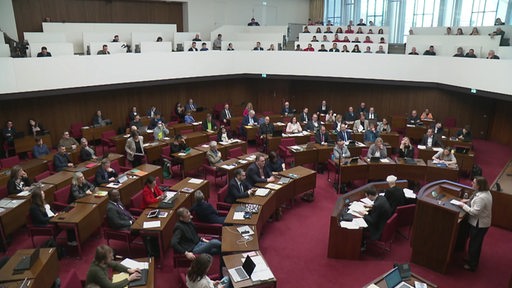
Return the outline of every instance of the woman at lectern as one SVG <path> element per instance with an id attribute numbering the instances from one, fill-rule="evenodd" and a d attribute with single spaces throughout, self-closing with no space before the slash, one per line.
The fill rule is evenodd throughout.
<path id="1" fill-rule="evenodd" d="M 476 270 L 478 266 L 483 242 L 486 233 L 491 224 L 492 214 L 492 198 L 486 178 L 478 176 L 473 179 L 473 187 L 475 191 L 473 195 L 470 199 L 463 199 L 459 205 L 468 215 L 469 233 L 469 238 L 468 255 L 464 269 L 472 271 Z"/>

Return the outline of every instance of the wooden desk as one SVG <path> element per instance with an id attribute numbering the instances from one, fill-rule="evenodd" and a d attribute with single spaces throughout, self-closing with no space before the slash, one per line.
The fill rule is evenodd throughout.
<path id="1" fill-rule="evenodd" d="M 240 225 L 240 226 L 245 225 L 254 226 L 258 229 L 258 233 L 261 233 L 261 229 L 259 229 L 257 228 L 259 227 L 261 228 L 263 225 L 262 221 L 259 220 L 259 216 L 261 212 L 257 214 L 253 214 L 251 218 L 249 219 L 245 219 L 237 220 L 233 219 L 234 213 L 236 211 L 237 207 L 239 207 L 243 204 L 237 203 L 233 203 L 235 204 L 232 204 L 227 216 L 226 216 L 225 220 L 225 224 Z M 259 238 L 259 234 L 255 234 L 258 236 Z M 242 200 L 240 199 L 242 198 L 238 199 L 236 200 Z M 265 197 L 266 198 L 270 196 Z"/>
<path id="2" fill-rule="evenodd" d="M 317 163 L 321 163 L 323 164 L 327 163 L 327 159 L 331 159 L 331 155 L 335 146 L 333 145 L 323 145 L 315 143 L 315 148 L 317 151 Z"/>
<path id="3" fill-rule="evenodd" d="M 257 137 L 259 132 L 259 127 L 258 125 L 254 125 L 250 126 L 251 125 L 246 125 L 241 128 L 244 129 L 246 133 L 246 137 L 247 141 L 256 140 Z"/>
<path id="4" fill-rule="evenodd" d="M 308 164 L 312 164 L 316 165 L 318 161 L 317 152 L 315 148 L 307 148 L 304 144 L 302 145 L 296 145 L 300 148 L 299 149 L 295 149 L 295 147 L 291 146 L 287 147 L 292 153 L 294 156 L 295 165 L 299 166 L 301 165 Z"/>
<path id="5" fill-rule="evenodd" d="M 293 197 L 309 191 L 314 191 L 316 184 L 316 180 L 317 172 L 313 170 L 301 166 L 297 166 L 286 170 L 279 174 L 285 177 L 291 177 L 292 181 L 290 182 L 293 193 Z M 292 174 L 299 176 L 295 179 L 289 175 Z"/>
<path id="6" fill-rule="evenodd" d="M 183 137 L 189 147 L 195 147 L 205 143 L 209 143 L 209 139 L 208 135 L 212 133 L 202 132 L 194 132 L 183 135 Z"/>
<path id="7" fill-rule="evenodd" d="M 158 238 L 160 253 L 160 261 L 164 260 L 164 253 L 169 247 L 171 243 L 173 228 L 175 225 L 177 220 L 177 216 L 175 212 L 187 196 L 180 193 L 179 197 L 175 201 L 175 210 L 161 209 L 160 211 L 169 213 L 166 217 L 150 218 L 147 217 L 148 213 L 153 209 L 145 209 L 133 224 L 130 229 L 139 231 L 143 235 L 154 237 Z M 160 227 L 150 228 L 144 228 L 143 226 L 146 221 L 160 221 Z"/>
<path id="8" fill-rule="evenodd" d="M 242 223 L 242 225 L 256 225 L 256 231 L 254 232 L 261 233 L 263 230 L 263 226 L 267 221 L 274 214 L 276 210 L 280 206 L 277 206 L 277 196 L 276 190 L 271 190 L 269 194 L 266 197 L 256 196 L 253 195 L 246 198 L 240 198 L 236 201 L 243 204 L 255 204 L 260 205 L 259 213 L 253 213 L 251 219 L 238 220 L 233 219 L 234 212 L 234 208 L 235 204 L 231 206 L 231 208 L 226 218 L 225 223 L 240 224 L 239 221 L 245 222 L 243 221 L 247 220 L 247 223 Z M 255 218 L 256 223 L 252 222 Z M 255 235 L 259 237 L 259 233 Z"/>
<path id="9" fill-rule="evenodd" d="M 205 180 L 198 184 L 188 182 L 195 178 L 187 177 L 169 188 L 173 191 L 178 191 L 183 194 L 187 195 L 187 199 L 184 200 L 183 205 L 184 207 L 191 208 L 194 202 L 194 192 L 200 189 L 207 201 L 210 197 L 210 186 L 209 181 Z M 189 188 L 194 191 L 188 193 L 183 191 L 184 188 Z M 176 209 L 178 208 L 173 208 Z"/>
<path id="10" fill-rule="evenodd" d="M 80 152 L 79 148 L 76 149 L 67 151 L 67 153 L 70 159 L 73 164 L 77 164 L 80 163 Z M 51 163 L 53 163 L 54 156 L 58 152 L 54 151 L 46 155 L 39 157 L 39 159 L 45 160 Z"/>
<path id="11" fill-rule="evenodd" d="M 34 179 L 34 177 L 48 170 L 48 164 L 46 160 L 40 159 L 30 159 L 19 164 L 27 174 L 30 179 Z"/>
<path id="12" fill-rule="evenodd" d="M 72 178 L 73 176 L 73 172 L 64 171 L 60 171 L 52 175 L 41 180 L 42 183 L 50 184 L 55 186 L 56 190 L 58 190 L 68 185 L 71 185 Z"/>
<path id="13" fill-rule="evenodd" d="M 71 226 L 75 233 L 79 255 L 82 256 L 82 244 L 95 232 L 99 229 L 104 220 L 100 212 L 99 206 L 83 203 L 76 203 L 73 209 L 67 212 L 59 214 L 58 216 L 51 218 L 50 222 L 56 224 L 63 229 L 69 229 Z"/>
<path id="14" fill-rule="evenodd" d="M 180 167 L 181 169 L 182 174 L 182 178 L 184 178 L 186 173 L 193 171 L 198 170 L 204 162 L 205 156 L 206 158 L 206 154 L 205 152 L 194 149 L 190 149 L 189 153 L 185 154 L 180 152 L 174 153 L 171 156 L 181 163 Z"/>
<path id="15" fill-rule="evenodd" d="M 365 158 L 364 159 L 368 165 L 368 179 L 386 179 L 387 176 L 395 174 L 396 165 L 395 161 L 388 157 L 387 158 L 387 162 L 372 163 L 369 159 Z"/>
<path id="16" fill-rule="evenodd" d="M 34 146 L 35 146 L 35 137 L 31 135 L 28 135 L 21 138 L 15 138 L 14 140 L 14 144 L 16 152 L 17 153 L 31 152 L 32 151 Z M 43 138 L 43 142 L 47 145 L 50 150 L 53 145 L 52 144 L 51 136 L 48 134 L 44 134 L 46 135 L 39 136 L 37 136 Z"/>
<path id="17" fill-rule="evenodd" d="M 104 184 L 102 185 L 102 189 L 108 190 L 112 189 L 116 189 L 119 191 L 120 195 L 120 199 L 124 206 L 129 206 L 131 198 L 132 197 L 138 192 L 142 190 L 144 185 L 141 177 L 138 177 L 131 175 L 127 180 L 120 185 L 118 187 L 114 188 L 107 187 L 108 184 Z"/>
<path id="18" fill-rule="evenodd" d="M 411 278 L 407 280 L 403 281 L 414 287 L 414 282 L 416 281 L 426 283 L 428 288 L 437 288 L 437 285 L 434 284 L 428 281 L 414 273 L 411 272 Z M 390 273 L 393 269 L 391 269 L 391 270 L 382 275 L 375 279 L 371 282 L 364 286 L 364 287 L 368 287 L 372 285 L 373 284 L 379 287 L 380 288 L 387 288 L 387 286 L 385 282 L 384 277 Z"/>
<path id="19" fill-rule="evenodd" d="M 226 173 L 227 177 L 227 179 L 226 183 L 229 184 L 230 180 L 230 179 L 234 178 L 234 172 L 238 169 L 242 169 L 245 171 L 249 165 L 253 163 L 254 161 L 245 160 L 241 160 L 236 158 L 232 158 L 232 159 L 227 160 L 217 164 L 215 164 L 215 167 L 220 171 L 222 171 Z"/>
<path id="20" fill-rule="evenodd" d="M 7 168 L 4 168 L 0 169 L 0 187 L 6 187 L 10 177 L 10 170 L 12 170 Z"/>
<path id="21" fill-rule="evenodd" d="M 101 217 L 105 217 L 106 215 L 107 205 L 109 200 L 108 196 L 99 196 L 92 194 L 94 195 L 87 195 L 83 197 L 76 200 L 75 203 L 81 203 L 93 205 L 97 205 L 100 212 Z M 95 192 L 101 191 L 105 191 L 104 189 L 100 188 L 96 187 L 98 188 L 95 188 Z"/>
<path id="22" fill-rule="evenodd" d="M 231 282 L 234 288 L 253 287 L 277 287 L 277 280 L 274 278 L 264 281 L 258 281 L 256 282 L 249 279 L 243 281 L 235 282 L 231 278 Z M 228 270 L 242 265 L 243 262 L 240 260 L 244 258 L 244 254 L 234 254 L 230 255 L 224 255 L 223 258 L 225 265 Z M 258 256 L 263 256 L 261 252 L 257 251 Z M 268 262 L 267 265 L 268 267 Z"/>
<path id="23" fill-rule="evenodd" d="M 460 147 L 465 148 L 471 150 L 473 146 L 473 145 L 472 141 L 466 141 L 458 140 L 457 138 L 447 137 L 447 138 L 442 140 L 446 146 L 453 147 L 451 148 Z"/>
<path id="24" fill-rule="evenodd" d="M 414 159 L 416 164 L 407 164 L 404 158 L 396 158 L 395 160 L 397 164 L 395 174 L 399 179 L 404 179 L 408 180 L 415 181 L 422 183 L 425 181 L 425 177 L 427 170 L 425 161 L 421 159 Z"/>
<path id="25" fill-rule="evenodd" d="M 272 151 L 277 151 L 279 146 L 281 143 L 281 139 L 283 138 L 287 138 L 291 137 L 295 139 L 296 146 L 297 145 L 301 145 L 310 142 L 311 136 L 314 135 L 308 132 L 304 132 L 302 133 L 304 134 L 300 135 L 291 136 L 291 134 L 283 134 L 284 137 L 278 136 L 277 137 L 271 136 L 268 137 L 268 142 L 267 147 L 269 152 Z"/>
<path id="26" fill-rule="evenodd" d="M 459 222 L 466 213 L 459 207 L 448 203 L 452 199 L 460 199 L 460 194 L 467 192 L 470 196 L 475 191 L 471 188 L 454 182 L 444 180 L 426 184 L 421 189 L 418 194 L 418 198 L 414 220 L 411 244 L 412 249 L 411 262 L 418 264 L 441 273 L 446 273 L 447 269 L 452 257 L 457 238 L 459 227 Z M 439 195 L 436 200 L 432 195 L 433 190 Z"/>
<path id="27" fill-rule="evenodd" d="M 418 148 L 418 158 L 423 160 L 425 163 L 432 159 L 432 157 L 438 152 L 437 150 L 443 149 L 441 148 L 433 148 L 435 149 L 430 148 L 422 149 Z"/>
<path id="28" fill-rule="evenodd" d="M 423 126 L 413 126 L 407 125 L 405 129 L 405 136 L 409 137 L 410 138 L 412 142 L 419 143 L 424 135 L 427 131 L 427 128 Z"/>
<path id="29" fill-rule="evenodd" d="M 344 209 L 348 206 L 350 202 L 357 201 L 365 197 L 365 190 L 373 186 L 378 191 L 389 187 L 388 183 L 384 181 L 378 182 L 369 183 L 339 197 L 337 200 L 330 218 L 329 235 L 327 255 L 330 258 L 354 260 L 358 260 L 360 257 L 360 253 L 363 233 L 363 229 L 354 230 L 340 227 L 340 217 Z M 397 187 L 406 188 L 409 182 L 402 180 L 396 181 Z"/>
<path id="30" fill-rule="evenodd" d="M 145 288 L 153 288 L 155 284 L 155 278 L 154 274 L 155 270 L 155 259 L 152 257 L 148 258 L 138 258 L 132 259 L 138 262 L 148 262 L 148 271 L 146 284 L 142 286 L 138 286 L 136 287 Z M 115 273 L 118 274 L 120 273 Z"/>
<path id="31" fill-rule="evenodd" d="M 184 123 L 178 123 L 168 127 L 173 136 L 178 135 L 182 135 L 183 133 L 181 132 L 187 130 L 196 131 L 200 131 L 202 125 L 195 125 Z M 188 133 L 185 134 L 188 135 Z"/>
<path id="32" fill-rule="evenodd" d="M 102 133 L 107 131 L 110 130 L 115 130 L 115 128 L 111 125 L 107 125 L 103 126 L 85 126 L 81 127 L 82 137 L 87 139 L 90 142 L 101 139 L 101 137 Z"/>
<path id="33" fill-rule="evenodd" d="M 27 220 L 27 216 L 29 212 L 30 202 L 32 202 L 28 199 L 22 199 L 11 197 L 7 197 L 3 199 L 15 200 L 19 204 L 12 208 L 1 208 L 4 210 L 0 212 L 0 232 L 1 240 L 3 241 L 4 247 L 8 247 L 7 246 L 6 238 L 25 225 Z"/>
<path id="34" fill-rule="evenodd" d="M 348 183 L 355 180 L 368 180 L 368 165 L 366 162 L 359 158 L 357 163 L 351 164 L 349 158 L 343 159 L 343 158 L 339 161 L 334 160 L 338 169 L 338 180 L 334 183 L 338 183 L 338 187 L 340 187 L 342 183 Z M 339 165 L 341 161 L 342 165 Z"/>
<path id="35" fill-rule="evenodd" d="M 161 167 L 161 166 L 149 164 L 142 164 L 127 172 L 127 174 L 131 175 L 135 175 L 140 177 L 142 185 L 145 185 L 145 183 L 149 176 L 156 178 L 154 179 L 159 178 L 160 182 L 160 184 L 163 183 L 163 171 Z M 146 174 L 141 176 L 137 175 L 137 170 L 141 171 Z"/>
<path id="36" fill-rule="evenodd" d="M 86 161 L 78 164 L 73 167 L 67 167 L 62 170 L 65 171 L 73 173 L 80 172 L 84 175 L 84 177 L 87 179 L 93 176 L 95 176 L 96 172 L 100 165 L 100 162 L 93 160 L 89 160 L 91 161 Z M 92 167 L 88 166 L 91 165 Z"/>
<path id="37" fill-rule="evenodd" d="M 259 234 L 255 231 L 256 227 L 251 225 L 250 228 L 256 233 L 250 236 L 253 238 L 250 240 L 245 240 L 236 228 L 241 226 L 234 225 L 236 226 L 222 226 L 222 242 L 221 250 L 223 254 L 237 253 L 244 252 L 259 250 L 259 243 L 257 235 Z"/>
<path id="38" fill-rule="evenodd" d="M 40 248 L 39 258 L 30 269 L 18 274 L 12 274 L 13 269 L 24 256 L 28 256 L 33 253 L 34 249 L 25 249 L 17 250 L 15 253 L 3 267 L 0 271 L 0 282 L 22 281 L 26 278 L 31 279 L 31 285 L 28 287 L 41 288 L 45 288 L 52 287 L 54 281 L 58 278 L 60 266 L 55 248 Z"/>
<path id="39" fill-rule="evenodd" d="M 512 162 L 508 162 L 505 168 L 504 168 L 491 186 L 491 193 L 493 198 L 492 209 L 492 226 L 498 227 L 512 231 L 512 217 L 509 217 L 510 213 L 512 210 L 512 177 L 507 175 L 512 175 Z M 501 191 L 497 191 L 496 183 L 500 184 Z"/>
<path id="40" fill-rule="evenodd" d="M 160 160 L 161 159 L 162 149 L 170 143 L 170 138 L 166 138 L 168 139 L 164 139 L 161 141 L 156 141 L 149 143 L 145 143 L 144 146 L 144 151 L 146 156 L 147 162 L 148 163 L 154 163 Z"/>
<path id="41" fill-rule="evenodd" d="M 347 145 L 347 147 L 352 157 L 357 157 L 359 156 L 364 157 L 368 156 L 365 154 L 364 156 L 362 153 L 364 148 L 365 149 L 367 150 L 370 147 L 365 144 L 360 142 L 356 142 L 358 143 L 354 145 Z"/>
<path id="42" fill-rule="evenodd" d="M 451 165 L 447 167 L 438 167 L 432 160 L 428 160 L 427 165 L 426 182 L 432 182 L 440 180 L 447 180 L 451 181 L 458 182 L 459 176 L 458 178 L 459 170 L 457 166 L 458 165 Z"/>

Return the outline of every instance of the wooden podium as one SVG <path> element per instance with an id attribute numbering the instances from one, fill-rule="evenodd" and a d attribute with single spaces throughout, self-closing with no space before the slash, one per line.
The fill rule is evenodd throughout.
<path id="1" fill-rule="evenodd" d="M 451 199 L 460 199 L 466 192 L 470 197 L 475 190 L 467 186 L 445 180 L 441 180 L 427 184 L 419 192 L 414 221 L 412 238 L 411 242 L 412 250 L 411 262 L 421 265 L 441 273 L 445 273 L 454 250 L 459 230 L 459 224 L 465 215 L 465 212 L 459 207 L 449 203 Z"/>

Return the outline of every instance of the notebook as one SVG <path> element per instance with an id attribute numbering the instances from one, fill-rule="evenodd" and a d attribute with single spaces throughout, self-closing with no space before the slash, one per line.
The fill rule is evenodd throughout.
<path id="1" fill-rule="evenodd" d="M 256 265 L 249 255 L 247 256 L 244 261 L 243 265 L 228 270 L 233 280 L 233 282 L 237 282 L 249 279 L 253 272 L 256 266 Z"/>
<path id="2" fill-rule="evenodd" d="M 26 270 L 29 270 L 39 257 L 40 251 L 39 249 L 35 249 L 30 255 L 23 256 L 16 265 L 13 270 L 13 274 L 22 273 Z"/>
<path id="3" fill-rule="evenodd" d="M 414 287 L 402 281 L 398 267 L 395 267 L 394 269 L 385 276 L 384 275 L 384 279 L 388 288 L 410 288 Z"/>

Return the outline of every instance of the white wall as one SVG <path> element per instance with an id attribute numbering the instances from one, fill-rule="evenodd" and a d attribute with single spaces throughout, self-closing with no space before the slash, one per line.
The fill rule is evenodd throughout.
<path id="1" fill-rule="evenodd" d="M 18 40 L 17 30 L 16 25 L 13 8 L 12 1 L 13 0 L 0 0 L 0 29 L 4 32 L 5 32 L 12 38 L 16 40 Z"/>
<path id="2" fill-rule="evenodd" d="M 309 12 L 309 0 L 269 0 L 263 1 L 249 0 L 189 0 L 184 3 L 187 7 L 184 8 L 184 12 L 188 11 L 188 15 L 184 15 L 184 21 L 189 20 L 184 25 L 186 31 L 198 31 L 207 38 L 211 31 L 223 25 L 246 25 L 253 16 L 261 25 L 288 25 L 288 23 L 307 23 Z M 261 5 L 265 1 L 268 5 Z M 202 39 L 206 41 L 212 39 Z"/>

